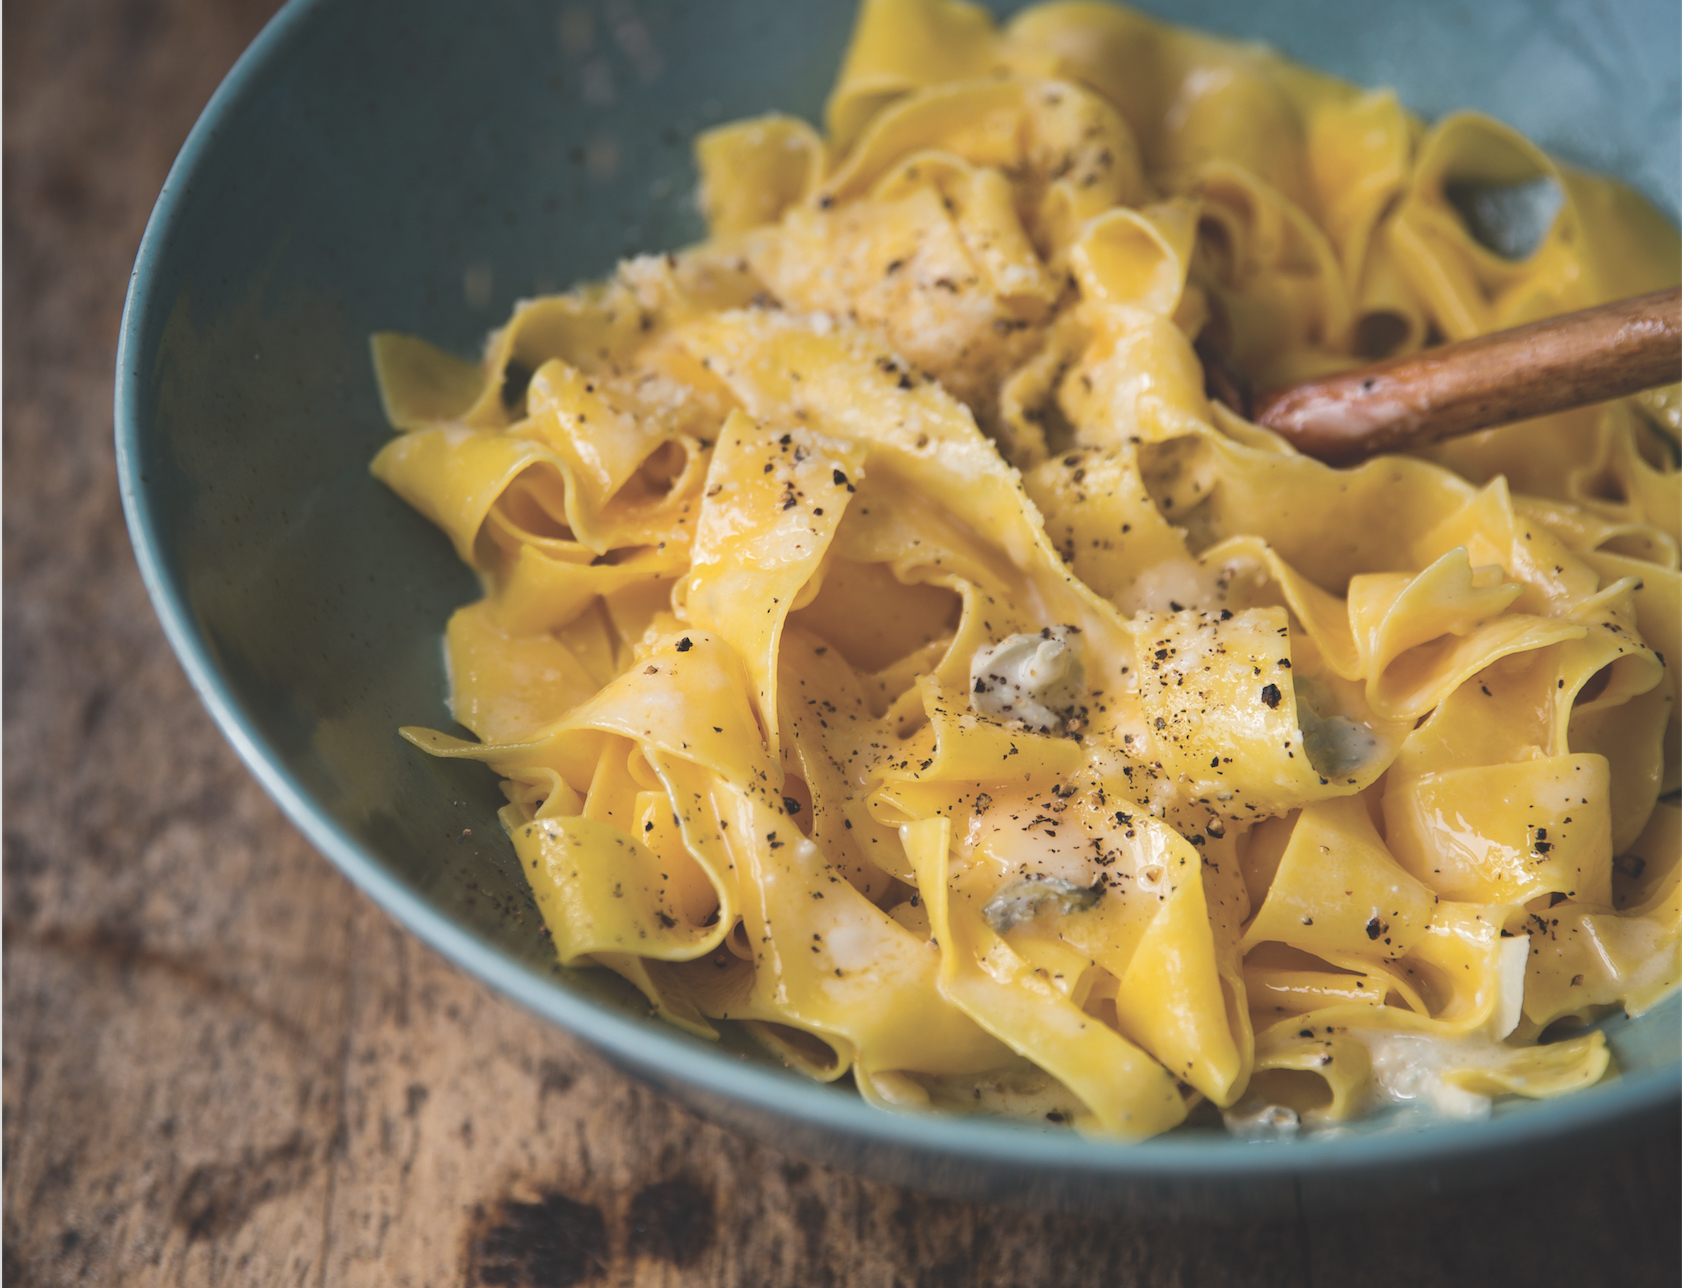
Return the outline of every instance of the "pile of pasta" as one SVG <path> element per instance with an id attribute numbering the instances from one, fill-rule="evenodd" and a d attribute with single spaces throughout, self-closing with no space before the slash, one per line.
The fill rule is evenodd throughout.
<path id="1" fill-rule="evenodd" d="M 486 588 L 446 628 L 453 715 L 475 738 L 405 729 L 426 752 L 486 762 L 504 781 L 503 820 L 563 964 L 618 971 L 670 1022 L 704 1037 L 739 1023 L 791 1065 L 890 1107 L 1019 1116 L 1138 1139 L 1218 1108 L 1234 1128 L 1339 1122 L 1389 1098 L 1475 1113 L 1497 1095 L 1551 1096 L 1596 1082 L 1610 1062 L 1595 1016 L 1649 1007 L 1679 979 L 1677 680 L 1682 513 L 1676 388 L 1334 470 L 1206 397 L 1199 336 L 1264 388 L 1677 282 L 1678 234 L 1630 189 L 1558 163 L 1500 123 L 1467 113 L 1425 127 L 1387 91 L 1363 91 L 1249 46 L 1175 29 L 1113 4 L 1045 3 L 1005 24 L 954 0 L 865 0 L 820 134 L 777 114 L 714 129 L 697 142 L 710 239 L 682 253 L 627 260 L 610 280 L 521 304 L 475 363 L 389 333 L 373 344 L 393 437 L 373 472 L 444 531 Z M 1503 251 L 1465 210 L 1522 189 L 1554 194 L 1536 245 Z M 1062 669 L 1050 719 L 988 698 L 1006 679 L 1032 697 L 1040 663 Z M 1036 662 L 1008 677 L 988 671 L 1005 646 Z"/>

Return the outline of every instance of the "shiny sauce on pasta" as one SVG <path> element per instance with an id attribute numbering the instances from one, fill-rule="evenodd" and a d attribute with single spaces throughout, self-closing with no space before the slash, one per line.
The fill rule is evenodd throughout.
<path id="1" fill-rule="evenodd" d="M 627 260 L 609 280 L 521 304 L 473 363 L 397 334 L 374 339 L 392 439 L 373 472 L 445 531 L 486 589 L 446 626 L 453 715 L 474 737 L 404 730 L 427 753 L 483 761 L 503 780 L 505 825 L 563 964 L 617 971 L 667 1020 L 705 1038 L 741 1024 L 788 1064 L 887 1107 L 1012 1116 L 1138 1139 L 1217 1112 L 1239 1133 L 1296 1131 L 1397 1101 L 1478 1114 L 1498 1095 L 1552 1096 L 1595 1083 L 1609 1066 L 1597 1015 L 1646 1009 L 1678 981 L 1678 896 L 1679 402 L 1675 388 L 1333 470 L 1206 398 L 1197 338 L 1265 388 L 1677 282 L 1678 235 L 1629 188 L 1558 163 L 1501 123 L 1467 112 L 1426 125 L 1395 98 L 1109 4 L 1039 4 L 1004 24 L 954 0 L 864 0 L 823 125 L 774 114 L 708 131 L 697 142 L 709 239 L 680 253 Z M 1519 247 L 1480 230 L 1475 212 L 1518 192 L 1543 193 L 1551 213 Z"/>

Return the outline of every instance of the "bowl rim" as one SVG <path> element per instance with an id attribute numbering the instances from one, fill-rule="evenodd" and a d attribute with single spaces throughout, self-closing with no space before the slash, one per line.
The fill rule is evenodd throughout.
<path id="1" fill-rule="evenodd" d="M 244 709 L 194 620 L 183 583 L 164 554 L 158 511 L 141 468 L 145 445 L 155 433 L 144 417 L 142 356 L 155 355 L 166 309 L 158 283 L 179 241 L 173 236 L 226 117 L 331 0 L 288 0 L 244 51 L 210 98 L 173 163 L 146 225 L 130 280 L 118 337 L 114 402 L 115 446 L 120 498 L 143 583 L 168 640 L 199 697 L 242 761 L 295 827 L 353 883 L 396 921 L 458 967 L 626 1066 L 659 1079 L 677 1079 L 715 1097 L 844 1136 L 869 1149 L 912 1150 L 952 1160 L 1041 1172 L 1084 1173 L 1131 1180 L 1255 1181 L 1348 1176 L 1376 1169 L 1465 1163 L 1522 1146 L 1559 1145 L 1617 1128 L 1675 1105 L 1682 1087 L 1682 1063 L 1616 1078 L 1518 1114 L 1392 1130 L 1266 1141 L 1170 1134 L 1129 1144 L 999 1120 L 885 1112 L 852 1095 L 704 1044 L 657 1020 L 638 1017 L 581 993 L 515 959 L 456 922 L 391 871 L 312 799 Z"/>

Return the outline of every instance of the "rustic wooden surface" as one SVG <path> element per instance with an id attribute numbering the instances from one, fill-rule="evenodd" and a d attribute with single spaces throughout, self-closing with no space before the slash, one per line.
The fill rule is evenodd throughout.
<path id="1" fill-rule="evenodd" d="M 702 1124 L 619 1076 L 577 1043 L 467 979 L 386 919 L 292 830 L 218 737 L 168 650 L 141 588 L 120 516 L 110 444 L 112 352 L 128 270 L 151 202 L 196 112 L 272 7 L 268 0 L 22 0 L 5 6 L 4 651 L 4 1274 L 7 1284 L 795 1285 L 1078 1285 L 1676 1284 L 1679 1279 L 1679 1142 L 1667 1137 L 1499 1190 L 1399 1210 L 1222 1228 L 1039 1215 L 930 1200 L 810 1165 Z"/>

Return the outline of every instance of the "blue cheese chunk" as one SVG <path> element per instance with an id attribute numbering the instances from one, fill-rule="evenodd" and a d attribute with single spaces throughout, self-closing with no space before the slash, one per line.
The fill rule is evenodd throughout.
<path id="1" fill-rule="evenodd" d="M 1050 909 L 1062 915 L 1087 910 L 1095 906 L 1104 891 L 1101 882 L 1087 887 L 1059 877 L 1035 875 L 1005 884 L 984 906 L 983 914 L 993 931 L 1002 935 L 1022 922 L 1031 920 L 1043 910 Z"/>
<path id="2" fill-rule="evenodd" d="M 978 716 L 1019 721 L 1038 732 L 1063 733 L 1080 714 L 1085 691 L 1085 677 L 1079 649 L 1078 626 L 1050 626 L 1036 633 L 1014 634 L 997 643 L 977 650 L 972 659 L 970 678 L 970 706 Z"/>

